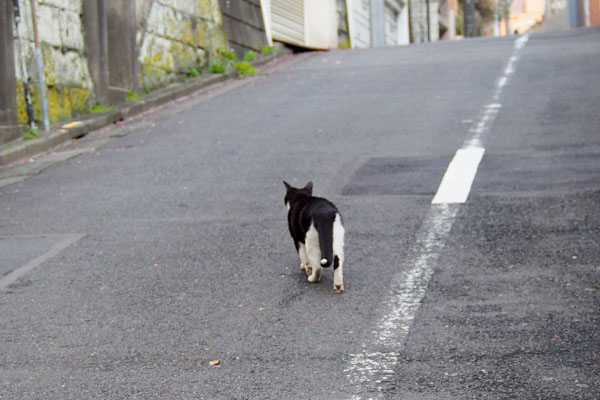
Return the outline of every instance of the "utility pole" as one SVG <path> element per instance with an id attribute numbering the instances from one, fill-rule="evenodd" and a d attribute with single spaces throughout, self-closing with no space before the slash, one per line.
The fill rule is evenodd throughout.
<path id="1" fill-rule="evenodd" d="M 426 17 L 427 25 L 427 42 L 431 42 L 431 33 L 430 14 L 430 0 L 426 0 L 426 7 L 427 19 Z"/>
<path id="2" fill-rule="evenodd" d="M 506 34 L 508 35 L 512 35 L 513 33 L 511 29 L 510 22 L 510 11 L 512 0 L 502 0 L 503 2 L 503 13 L 505 18 L 506 24 Z"/>
<path id="3" fill-rule="evenodd" d="M 475 0 L 463 0 L 463 14 L 464 32 L 464 36 L 468 38 L 469 37 L 475 37 L 477 34 L 475 15 Z"/>
<path id="4" fill-rule="evenodd" d="M 33 31 L 34 35 L 35 51 L 36 61 L 38 72 L 39 81 L 40 87 L 40 96 L 42 105 L 42 109 L 44 126 L 44 130 L 48 132 L 49 128 L 48 109 L 47 104 L 45 82 L 41 54 L 38 30 L 36 9 L 37 5 L 37 0 L 30 0 L 31 5 L 32 19 Z"/>

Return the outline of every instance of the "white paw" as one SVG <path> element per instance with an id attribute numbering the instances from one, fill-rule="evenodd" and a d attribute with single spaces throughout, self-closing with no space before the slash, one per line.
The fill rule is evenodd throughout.
<path id="1" fill-rule="evenodd" d="M 343 282 L 342 284 L 335 284 L 334 282 L 333 289 L 335 293 L 342 293 L 344 290 Z"/>
<path id="2" fill-rule="evenodd" d="M 316 269 L 314 274 L 312 274 L 307 278 L 308 282 L 312 282 L 311 283 L 320 281 L 322 270 L 321 268 L 317 269 Z"/>
<path id="3" fill-rule="evenodd" d="M 310 264 L 306 264 L 305 267 L 305 271 L 308 276 L 311 276 L 312 274 L 312 266 L 311 268 Z"/>

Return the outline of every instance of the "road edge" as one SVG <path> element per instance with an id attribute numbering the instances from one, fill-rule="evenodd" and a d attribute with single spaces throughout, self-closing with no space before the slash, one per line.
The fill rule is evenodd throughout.
<path id="1" fill-rule="evenodd" d="M 70 140 L 83 137 L 93 131 L 137 115 L 156 107 L 170 102 L 179 98 L 184 97 L 222 82 L 238 78 L 236 71 L 224 74 L 205 74 L 196 78 L 191 78 L 183 82 L 176 82 L 165 87 L 151 92 L 143 98 L 138 100 L 115 105 L 114 110 L 97 114 L 86 114 L 74 119 L 59 122 L 53 125 L 50 130 L 41 134 L 36 138 L 27 140 L 19 138 L 0 146 L 0 169 L 7 167 L 14 163 L 51 149 Z M 261 55 L 251 64 L 256 67 L 260 67 L 293 54 L 293 51 L 289 48 L 282 46 L 277 48 L 276 53 Z"/>

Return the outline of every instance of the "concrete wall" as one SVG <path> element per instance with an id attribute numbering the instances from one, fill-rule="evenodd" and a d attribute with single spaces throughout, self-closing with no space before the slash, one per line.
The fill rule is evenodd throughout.
<path id="1" fill-rule="evenodd" d="M 591 26 L 600 24 L 600 0 L 568 0 L 567 5 L 569 25 L 573 27 L 578 27 Z"/>
<path id="2" fill-rule="evenodd" d="M 93 91 L 94 87 L 85 52 L 85 44 L 82 20 L 83 4 L 82 0 L 38 0 L 37 18 L 41 49 L 44 77 L 46 85 L 49 118 L 51 122 L 66 119 L 79 112 L 86 110 L 94 100 Z M 20 30 L 23 50 L 23 56 L 28 74 L 32 83 L 31 92 L 35 117 L 38 121 L 42 119 L 39 94 L 39 85 L 34 53 L 33 32 L 30 1 L 20 0 L 21 28 Z M 13 31 L 14 43 L 14 56 L 18 110 L 17 114 L 19 123 L 23 124 L 27 122 L 26 105 L 23 88 L 24 77 L 21 66 L 22 59 L 18 40 L 19 34 L 14 27 Z"/>
<path id="3" fill-rule="evenodd" d="M 595 25 L 599 25 L 600 23 L 600 0 L 589 0 L 590 25 L 594 26 Z"/>
<path id="4" fill-rule="evenodd" d="M 194 68 L 200 71 L 208 65 L 210 57 L 215 55 L 216 49 L 226 46 L 227 42 L 223 27 L 223 18 L 217 0 L 136 0 L 137 6 L 137 32 L 136 43 L 139 50 L 137 61 L 139 65 L 140 85 L 146 90 L 162 86 L 176 79 L 183 74 Z"/>
<path id="5" fill-rule="evenodd" d="M 17 134 L 15 127 L 17 122 L 16 104 L 16 98 L 14 94 L 16 89 L 15 81 L 14 48 L 12 33 L 13 11 L 11 2 L 6 1 L 0 4 L 0 60 L 4 60 L 0 64 L 0 100 L 0 145 L 15 138 Z M 4 96 L 4 91 L 8 94 Z"/>
<path id="6" fill-rule="evenodd" d="M 108 38 L 106 14 L 106 8 L 103 0 L 84 0 L 83 9 L 84 38 L 86 46 L 86 53 L 91 77 L 94 84 L 94 92 L 97 102 L 101 104 L 108 104 L 109 81 L 108 56 Z"/>
<path id="7" fill-rule="evenodd" d="M 351 48 L 350 31 L 348 21 L 348 15 L 347 4 L 346 0 L 337 0 L 336 5 L 338 17 L 337 16 L 338 26 L 338 48 Z"/>
<path id="8" fill-rule="evenodd" d="M 239 58 L 243 57 L 243 53 L 248 50 L 259 52 L 263 46 L 268 45 L 260 0 L 220 0 L 219 2 L 223 20 L 223 27 L 227 40 L 227 45 L 235 50 Z"/>
<path id="9" fill-rule="evenodd" d="M 519 1 L 514 1 L 511 5 L 510 22 L 510 26 L 512 33 L 524 33 L 539 23 L 544 19 L 546 4 L 546 0 L 521 0 Z M 505 27 L 502 33 L 506 32 Z"/>
<path id="10" fill-rule="evenodd" d="M 104 2 L 106 14 L 108 68 L 109 86 L 108 94 L 109 104 L 115 104 L 124 100 L 129 92 L 138 92 L 140 88 L 139 81 L 139 72 L 137 60 L 136 35 L 136 2 L 128 0 L 109 0 Z"/>
<path id="11" fill-rule="evenodd" d="M 370 12 L 371 46 L 376 47 L 386 46 L 385 37 L 385 9 L 384 0 L 370 0 Z"/>
<path id="12" fill-rule="evenodd" d="M 458 10 L 458 0 L 441 0 L 440 4 L 439 27 L 441 35 L 440 39 L 447 40 L 452 40 L 456 39 L 456 25 L 455 23 Z"/>
<path id="13" fill-rule="evenodd" d="M 202 72 L 207 71 L 210 59 L 217 56 L 218 50 L 228 45 L 224 24 L 231 34 L 229 44 L 240 51 L 248 49 L 258 51 L 267 43 L 259 0 L 221 1 L 226 9 L 223 14 L 218 0 L 38 0 L 37 18 L 50 122 L 65 120 L 84 112 L 98 103 L 108 105 L 123 102 L 128 92 L 137 92 L 161 87 L 189 73 L 192 68 Z M 12 139 L 17 135 L 16 123 L 24 124 L 28 121 L 23 86 L 25 79 L 29 79 L 36 121 L 42 120 L 37 69 L 34 54 L 33 28 L 30 0 L 20 0 L 21 21 L 19 33 L 13 21 L 12 0 L 2 0 L 0 8 L 0 124 L 0 144 Z M 21 62 L 26 64 L 26 74 L 22 73 Z M 24 48 L 22 57 L 19 44 Z"/>
<path id="14" fill-rule="evenodd" d="M 370 0 L 352 0 L 349 4 L 350 10 L 348 11 L 350 15 L 349 20 L 352 47 L 365 48 L 370 47 L 372 43 L 371 35 Z"/>
<path id="15" fill-rule="evenodd" d="M 439 37 L 438 8 L 439 10 L 438 1 L 436 0 L 429 0 L 429 14 L 428 12 L 426 0 L 409 0 L 410 4 L 410 24 L 411 42 L 418 43 L 432 41 L 437 41 Z M 428 13 L 429 15 L 429 25 L 428 22 Z"/>

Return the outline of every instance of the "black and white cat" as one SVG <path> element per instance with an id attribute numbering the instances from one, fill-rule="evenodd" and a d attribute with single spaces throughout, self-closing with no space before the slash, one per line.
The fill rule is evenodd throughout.
<path id="1" fill-rule="evenodd" d="M 284 201 L 288 209 L 288 222 L 290 233 L 293 239 L 301 261 L 301 269 L 305 270 L 309 282 L 316 282 L 320 280 L 323 267 L 328 267 L 333 264 L 334 273 L 333 288 L 336 293 L 341 293 L 344 289 L 343 279 L 344 245 L 344 229 L 341 216 L 334 204 L 325 199 L 312 196 L 313 183 L 309 182 L 304 188 L 295 188 L 284 181 L 287 190 Z"/>

